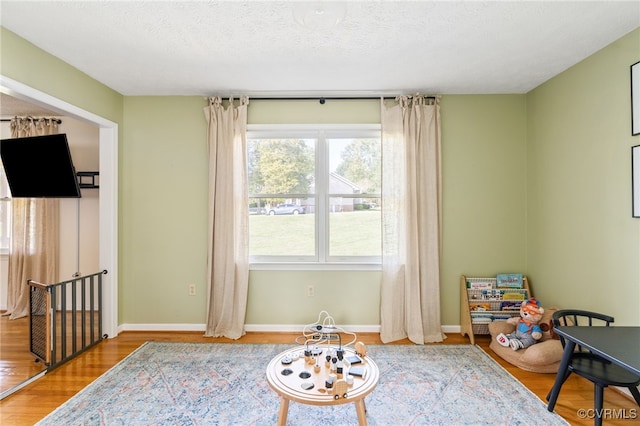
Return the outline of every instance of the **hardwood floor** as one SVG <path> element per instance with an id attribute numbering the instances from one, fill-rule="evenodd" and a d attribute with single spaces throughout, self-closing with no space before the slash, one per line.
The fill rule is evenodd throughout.
<path id="1" fill-rule="evenodd" d="M 33 425 L 113 366 L 146 341 L 205 342 L 214 343 L 289 343 L 293 345 L 299 333 L 249 333 L 241 339 L 234 341 L 223 338 L 204 338 L 201 332 L 124 332 L 115 338 L 106 340 L 1 401 L 0 402 L 0 425 Z M 555 411 L 573 425 L 592 425 L 594 420 L 579 418 L 579 410 L 593 408 L 593 387 L 591 383 L 574 375 L 563 386 Z M 490 342 L 488 336 L 476 336 L 477 344 L 543 401 L 552 385 L 556 375 L 528 373 L 512 366 L 494 355 L 488 347 Z M 618 420 L 606 420 L 604 424 L 626 426 L 637 424 L 637 420 L 640 416 L 640 409 L 633 400 L 613 390 L 606 389 L 604 407 L 626 417 Z M 367 344 L 380 344 L 379 335 L 372 333 L 360 333 L 357 338 Z M 450 334 L 443 344 L 469 344 L 469 339 L 458 334 Z M 407 339 L 393 344 L 412 344 Z"/>
<path id="2" fill-rule="evenodd" d="M 29 340 L 29 318 L 26 317 L 13 320 L 9 320 L 9 316 L 0 316 L 0 394 L 8 390 L 39 373 L 45 369 L 44 363 L 36 362 L 36 357 L 30 353 Z"/>

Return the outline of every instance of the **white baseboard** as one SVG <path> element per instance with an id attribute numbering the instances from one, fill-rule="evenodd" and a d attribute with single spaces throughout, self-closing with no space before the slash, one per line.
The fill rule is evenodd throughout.
<path id="1" fill-rule="evenodd" d="M 308 324 L 287 325 L 277 324 L 246 324 L 244 329 L 248 332 L 301 332 Z M 351 332 L 372 333 L 379 333 L 380 329 L 380 325 L 339 325 L 339 327 Z"/>
<path id="2" fill-rule="evenodd" d="M 459 334 L 461 331 L 461 326 L 459 325 L 443 325 L 442 327 L 441 325 L 442 331 L 444 334 L 449 333 L 453 334 L 455 333 Z"/>
<path id="3" fill-rule="evenodd" d="M 204 332 L 206 329 L 206 324 L 121 324 L 118 328 L 118 332 L 127 331 L 167 331 L 182 332 L 189 331 L 191 332 L 200 331 Z"/>
<path id="4" fill-rule="evenodd" d="M 206 329 L 206 324 L 123 324 L 118 327 L 118 332 L 127 331 L 167 331 L 182 332 L 186 331 L 193 332 L 200 331 L 204 332 Z M 245 331 L 250 332 L 300 332 L 307 325 L 303 324 L 245 324 Z M 345 325 L 341 327 L 346 330 L 358 333 L 380 333 L 380 325 Z M 443 333 L 460 333 L 460 325 L 444 325 L 442 328 Z"/>

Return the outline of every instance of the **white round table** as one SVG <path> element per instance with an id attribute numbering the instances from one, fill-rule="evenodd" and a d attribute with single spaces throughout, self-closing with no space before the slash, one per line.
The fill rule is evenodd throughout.
<path id="1" fill-rule="evenodd" d="M 368 356 L 359 358 L 363 361 L 352 365 L 344 363 L 342 380 L 338 376 L 338 382 L 346 379 L 351 368 L 360 367 L 364 372 L 363 376 L 353 376 L 353 384 L 346 386 L 346 393 L 338 394 L 334 391 L 334 387 L 344 391 L 345 384 L 335 385 L 328 389 L 326 385 L 332 371 L 327 362 L 326 357 L 329 347 L 325 345 L 297 347 L 284 351 L 273 358 L 266 369 L 267 380 L 272 389 L 281 396 L 281 404 L 279 412 L 278 425 L 285 426 L 288 413 L 289 401 L 294 401 L 305 404 L 323 406 L 351 403 L 355 403 L 359 426 L 367 425 L 364 398 L 373 391 L 379 380 L 379 369 L 373 360 Z M 305 358 L 305 351 L 310 349 L 323 350 L 316 358 Z M 344 358 L 356 355 L 354 350 L 350 348 L 343 348 Z"/>

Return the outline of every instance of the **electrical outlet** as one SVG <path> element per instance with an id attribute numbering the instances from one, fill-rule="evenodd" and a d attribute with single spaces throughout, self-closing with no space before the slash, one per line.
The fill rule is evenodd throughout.
<path id="1" fill-rule="evenodd" d="M 308 285 L 307 290 L 307 297 L 314 297 L 315 293 L 315 289 L 314 285 Z"/>
<path id="2" fill-rule="evenodd" d="M 190 284 L 188 288 L 188 294 L 191 296 L 195 296 L 196 294 L 196 285 L 194 284 Z"/>

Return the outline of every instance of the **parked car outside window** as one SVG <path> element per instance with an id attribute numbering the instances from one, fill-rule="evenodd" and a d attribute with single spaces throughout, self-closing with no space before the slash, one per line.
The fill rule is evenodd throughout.
<path id="1" fill-rule="evenodd" d="M 298 205 L 292 204 L 281 204 L 271 208 L 268 213 L 270 215 L 279 215 L 292 214 L 294 215 L 306 213 L 304 207 Z"/>

